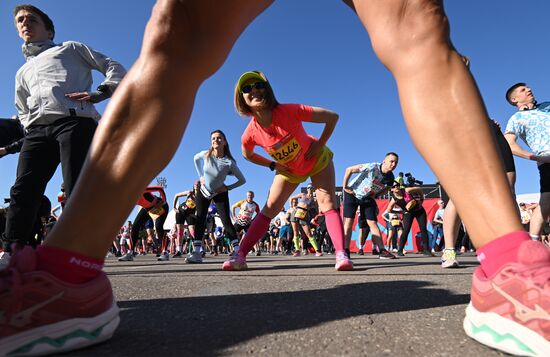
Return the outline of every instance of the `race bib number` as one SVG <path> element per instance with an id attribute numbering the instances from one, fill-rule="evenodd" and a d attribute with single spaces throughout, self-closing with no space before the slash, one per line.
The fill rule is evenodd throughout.
<path id="1" fill-rule="evenodd" d="M 266 150 L 271 157 L 277 162 L 285 164 L 295 159 L 299 153 L 301 149 L 301 147 L 297 140 L 289 134 L 290 135 L 285 136 L 281 141 L 270 147 Z"/>
<path id="2" fill-rule="evenodd" d="M 160 207 L 155 207 L 149 210 L 148 212 L 150 216 L 153 220 L 155 220 L 166 212 L 165 211 L 163 208 L 164 207 L 158 206 Z"/>
<path id="3" fill-rule="evenodd" d="M 253 213 L 253 212 L 246 210 L 241 210 L 237 218 L 247 222 L 251 220 Z"/>
<path id="4" fill-rule="evenodd" d="M 414 200 L 409 201 L 406 205 L 406 210 L 408 211 L 412 211 L 416 206 L 417 208 L 417 202 Z"/>
<path id="5" fill-rule="evenodd" d="M 305 218 L 307 214 L 307 205 L 302 202 L 300 202 L 299 204 L 298 202 L 297 208 L 295 214 L 295 218 L 301 219 L 301 220 L 305 219 Z"/>
<path id="6" fill-rule="evenodd" d="M 197 206 L 196 205 L 195 201 L 191 198 L 187 198 L 185 202 L 185 206 L 189 209 L 193 209 Z"/>
<path id="7" fill-rule="evenodd" d="M 396 227 L 401 225 L 399 224 L 401 224 L 399 219 L 393 219 L 390 221 L 391 225 L 391 226 Z"/>

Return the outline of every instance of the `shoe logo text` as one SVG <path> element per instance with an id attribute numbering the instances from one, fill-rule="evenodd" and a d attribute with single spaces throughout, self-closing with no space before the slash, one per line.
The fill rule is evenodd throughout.
<path id="1" fill-rule="evenodd" d="M 63 291 L 58 294 L 52 297 L 45 301 L 41 302 L 15 314 L 10 318 L 9 323 L 6 319 L 4 311 L 0 311 L 0 325 L 8 323 L 11 326 L 17 328 L 21 328 L 25 326 L 31 322 L 31 318 L 33 313 L 37 311 L 43 307 L 61 298 L 64 294 Z"/>
<path id="2" fill-rule="evenodd" d="M 534 305 L 534 309 L 529 308 L 507 293 L 499 287 L 493 283 L 492 284 L 493 288 L 514 306 L 515 310 L 514 314 L 517 319 L 524 323 L 530 320 L 535 319 L 541 319 L 545 320 L 550 321 L 550 314 L 538 305 L 536 304 Z"/>

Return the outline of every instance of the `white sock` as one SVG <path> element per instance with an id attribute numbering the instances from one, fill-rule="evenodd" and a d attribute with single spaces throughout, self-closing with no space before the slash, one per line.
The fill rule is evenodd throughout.
<path id="1" fill-rule="evenodd" d="M 537 235 L 529 234 L 532 240 L 540 241 L 541 239 L 539 235 Z"/>
<path id="2" fill-rule="evenodd" d="M 236 240 L 232 240 L 231 243 L 234 249 L 234 252 L 237 253 L 238 253 L 240 248 L 238 242 L 239 244 L 239 241 L 235 239 Z"/>

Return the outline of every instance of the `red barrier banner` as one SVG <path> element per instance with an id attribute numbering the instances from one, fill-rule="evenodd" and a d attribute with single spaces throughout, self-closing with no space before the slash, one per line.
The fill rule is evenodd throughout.
<path id="1" fill-rule="evenodd" d="M 428 234 L 431 235 L 433 230 L 432 223 L 433 218 L 440 205 L 436 203 L 441 199 L 437 198 L 433 198 L 429 199 L 424 199 L 423 206 L 427 214 L 427 226 Z M 387 223 L 382 216 L 386 209 L 390 201 L 386 199 L 376 199 L 379 211 L 379 213 L 377 217 L 378 225 L 382 234 L 382 238 L 385 245 L 387 244 Z M 411 231 L 409 234 L 405 248 L 406 252 L 417 252 L 418 250 L 417 244 L 414 238 L 419 231 L 418 223 L 414 219 Z M 360 246 L 359 237 L 359 229 L 357 225 L 357 216 L 356 216 L 351 240 L 350 249 L 351 252 L 357 252 Z M 372 250 L 372 244 L 371 235 L 370 232 L 363 249 L 367 252 Z"/>

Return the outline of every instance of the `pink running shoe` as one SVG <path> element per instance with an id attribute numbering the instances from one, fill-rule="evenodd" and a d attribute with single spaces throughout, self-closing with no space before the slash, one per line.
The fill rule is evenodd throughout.
<path id="1" fill-rule="evenodd" d="M 471 301 L 467 308 L 463 326 L 468 336 L 487 346 L 515 355 L 530 356 L 550 356 L 550 250 L 538 241 L 526 241 L 520 245 L 518 252 L 518 263 L 509 263 L 505 265 L 491 278 L 487 278 L 481 268 L 477 268 L 474 273 L 471 291 Z"/>
<path id="2" fill-rule="evenodd" d="M 346 271 L 353 270 L 353 263 L 348 257 L 343 250 L 338 252 L 336 252 L 336 260 L 335 269 L 338 271 Z"/>
<path id="3" fill-rule="evenodd" d="M 227 271 L 237 271 L 246 270 L 248 269 L 246 261 L 246 258 L 240 254 L 236 254 L 236 255 L 230 257 L 230 259 L 224 262 L 222 268 L 222 270 Z"/>
<path id="4" fill-rule="evenodd" d="M 323 256 L 323 252 L 319 251 L 318 250 L 315 254 L 316 257 L 320 257 Z"/>
<path id="5" fill-rule="evenodd" d="M 24 356 L 41 354 L 56 354 L 102 342 L 110 338 L 119 324 L 119 310 L 113 297 L 111 285 L 103 272 L 95 279 L 85 284 L 76 285 L 63 282 L 46 272 L 36 270 L 36 253 L 31 247 L 26 247 L 11 257 L 10 265 L 0 273 L 0 356 Z"/>

